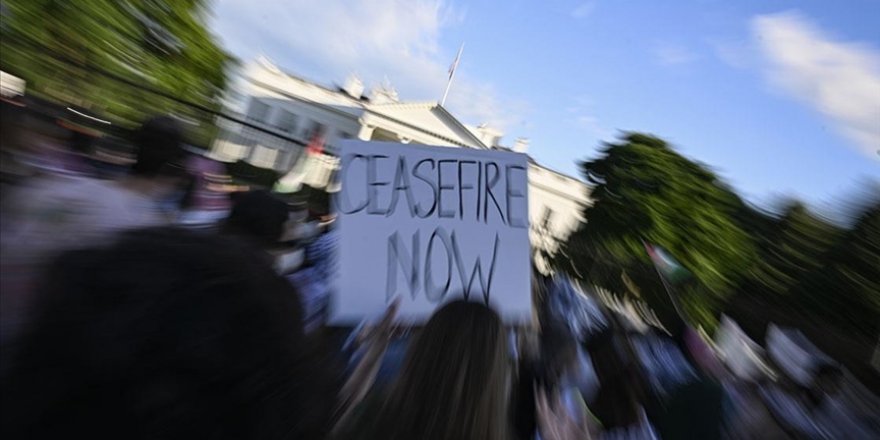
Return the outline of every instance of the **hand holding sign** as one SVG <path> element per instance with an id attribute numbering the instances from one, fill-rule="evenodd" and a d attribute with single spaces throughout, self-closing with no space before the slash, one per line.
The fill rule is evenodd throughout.
<path id="1" fill-rule="evenodd" d="M 358 336 L 358 345 L 381 342 L 386 344 L 391 338 L 394 328 L 394 322 L 401 304 L 401 297 L 395 297 L 389 304 L 380 319 L 376 324 L 365 326 Z"/>
<path id="2" fill-rule="evenodd" d="M 340 391 L 339 401 L 340 425 L 345 420 L 356 405 L 367 395 L 373 384 L 380 367 L 382 358 L 388 347 L 392 333 L 394 321 L 400 306 L 400 299 L 398 296 L 389 304 L 381 318 L 376 325 L 364 328 L 358 336 L 360 348 L 365 352 L 362 358 Z"/>

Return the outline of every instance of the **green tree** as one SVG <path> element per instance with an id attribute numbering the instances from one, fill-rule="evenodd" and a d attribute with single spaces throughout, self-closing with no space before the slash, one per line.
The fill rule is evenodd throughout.
<path id="1" fill-rule="evenodd" d="M 597 159 L 581 163 L 582 172 L 594 186 L 591 195 L 593 203 L 584 210 L 585 221 L 563 246 L 554 262 L 557 268 L 593 284 L 615 291 L 640 296 L 666 321 L 674 311 L 643 246 L 643 241 L 661 246 L 693 274 L 691 281 L 674 287 L 674 292 L 687 319 L 710 327 L 714 325 L 721 300 L 731 292 L 741 274 L 752 261 L 754 252 L 750 239 L 732 216 L 742 201 L 705 167 L 678 154 L 663 140 L 646 134 L 626 133 L 615 143 L 605 144 Z"/>
<path id="2" fill-rule="evenodd" d="M 206 0 L 132 0 L 114 1 L 92 0 L 10 0 L 4 2 L 2 34 L 2 68 L 27 80 L 29 92 L 105 114 L 124 124 L 134 124 L 152 112 L 173 113 L 196 122 L 210 124 L 210 116 L 193 110 L 189 107 L 101 75 L 97 71 L 105 71 L 149 88 L 156 89 L 187 101 L 211 108 L 219 107 L 219 97 L 226 85 L 227 69 L 234 60 L 214 40 L 204 24 L 208 13 Z"/>
<path id="3" fill-rule="evenodd" d="M 828 322 L 854 333 L 870 342 L 876 340 L 880 331 L 880 202 L 876 202 L 860 215 L 855 224 L 824 256 L 818 265 L 802 277 L 791 287 L 791 295 L 803 309 L 818 319 Z"/>
<path id="4" fill-rule="evenodd" d="M 782 217 L 772 220 L 771 230 L 763 236 L 755 237 L 760 249 L 759 261 L 750 275 L 750 289 L 765 294 L 788 296 L 792 287 L 808 274 L 820 270 L 823 264 L 823 257 L 840 235 L 840 229 L 811 212 L 804 204 L 798 201 L 790 201 L 784 209 Z"/>
<path id="5" fill-rule="evenodd" d="M 823 351 L 844 364 L 866 384 L 878 385 L 876 372 L 866 363 L 875 347 L 880 330 L 880 199 L 869 202 L 857 202 L 860 207 L 851 226 L 846 228 L 829 222 L 812 213 L 798 202 L 790 202 L 777 217 L 746 207 L 739 213 L 738 218 L 756 240 L 759 258 L 735 292 L 726 302 L 724 308 L 752 337 L 761 340 L 769 323 L 797 328 Z"/>

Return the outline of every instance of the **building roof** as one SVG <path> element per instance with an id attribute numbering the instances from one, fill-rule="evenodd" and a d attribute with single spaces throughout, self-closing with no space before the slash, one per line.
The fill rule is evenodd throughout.
<path id="1" fill-rule="evenodd" d="M 437 102 L 401 102 L 373 105 L 368 104 L 364 107 L 371 113 L 379 115 L 415 129 L 465 147 L 487 149 L 488 147 L 449 112 Z"/>
<path id="2" fill-rule="evenodd" d="M 435 101 L 375 103 L 364 97 L 356 98 L 349 95 L 339 87 L 329 88 L 291 73 L 282 71 L 269 60 L 261 56 L 252 66 L 258 67 L 293 82 L 296 87 L 296 93 L 250 78 L 260 86 L 289 98 L 317 105 L 358 118 L 366 114 L 371 114 L 394 122 L 456 145 L 464 147 L 486 149 L 499 148 L 483 142 L 474 131 L 463 124 L 445 108 Z M 529 155 L 530 163 L 563 178 L 584 182 L 577 177 L 568 175 L 540 164 Z"/>

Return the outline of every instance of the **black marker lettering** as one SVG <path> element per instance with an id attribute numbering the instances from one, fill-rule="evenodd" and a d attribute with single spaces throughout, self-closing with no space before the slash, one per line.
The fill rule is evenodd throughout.
<path id="1" fill-rule="evenodd" d="M 451 283 L 453 267 L 453 254 L 451 250 L 450 239 L 448 235 L 443 228 L 439 227 L 434 230 L 429 240 L 426 251 L 425 268 L 425 294 L 427 299 L 432 302 L 437 303 L 441 301 L 448 291 Z M 443 245 L 447 258 L 447 273 L 445 285 L 441 288 L 433 284 L 433 266 L 431 260 L 434 242 L 436 237 L 439 237 Z"/>
<path id="2" fill-rule="evenodd" d="M 368 200 L 366 197 L 362 204 L 356 207 L 351 207 L 351 203 L 347 196 L 349 191 L 352 186 L 352 182 L 345 179 L 346 173 L 349 169 L 354 161 L 360 159 L 366 159 L 365 156 L 358 154 L 349 154 L 343 162 L 341 174 L 341 180 L 345 183 L 335 200 L 336 200 L 337 210 L 343 214 L 354 214 L 364 209 L 368 205 Z M 343 200 L 345 203 L 349 208 L 343 206 Z"/>
<path id="3" fill-rule="evenodd" d="M 381 155 L 371 155 L 368 157 L 367 172 L 368 198 L 367 213 L 371 215 L 385 215 L 388 209 L 382 210 L 377 206 L 378 200 L 378 187 L 389 185 L 389 182 L 385 181 L 379 181 L 377 175 L 377 162 L 381 159 L 387 159 L 389 156 Z"/>
<path id="4" fill-rule="evenodd" d="M 419 247 L 420 249 L 419 232 L 418 230 L 412 235 L 412 253 L 407 252 L 405 246 L 401 246 L 399 239 L 398 232 L 394 232 L 388 239 L 387 256 L 386 301 L 396 295 L 397 285 L 397 267 L 400 266 L 408 282 L 411 296 L 414 299 L 418 291 Z"/>
<path id="5" fill-rule="evenodd" d="M 462 175 L 463 169 L 463 165 L 468 164 L 477 164 L 477 162 L 470 160 L 462 160 L 458 162 L 458 183 L 459 205 L 459 218 L 463 220 L 464 212 L 464 190 L 472 189 L 476 188 L 472 185 L 464 185 Z M 479 165 L 477 168 L 480 169 Z"/>
<path id="6" fill-rule="evenodd" d="M 442 179 L 443 173 L 443 165 L 447 163 L 454 163 L 458 160 L 443 159 L 437 161 L 438 187 L 438 216 L 442 218 L 454 218 L 456 212 L 452 211 L 443 211 L 442 195 L 444 190 L 453 190 L 456 186 L 445 186 Z"/>
<path id="7" fill-rule="evenodd" d="M 433 197 L 430 209 L 426 211 L 422 211 L 420 203 L 415 205 L 415 211 L 417 216 L 421 218 L 426 218 L 433 214 L 437 207 L 439 195 L 439 190 L 435 183 L 427 177 L 418 173 L 421 165 L 425 163 L 430 163 L 432 171 L 435 167 L 435 163 L 434 159 L 426 158 L 428 159 L 423 159 L 417 162 L 413 168 L 412 173 L 414 177 L 427 183 L 431 188 Z"/>
<path id="8" fill-rule="evenodd" d="M 458 270 L 462 284 L 464 298 L 469 299 L 470 292 L 474 279 L 478 276 L 484 300 L 487 306 L 489 303 L 492 280 L 493 279 L 500 239 L 496 232 L 491 262 L 489 266 L 488 275 L 485 279 L 479 254 L 476 257 L 470 276 L 468 277 L 458 243 L 454 231 L 451 238 L 453 250 Z"/>
<path id="9" fill-rule="evenodd" d="M 483 168 L 482 163 L 478 163 L 478 169 L 477 187 L 476 210 L 475 208 L 476 216 L 476 221 L 480 221 L 480 216 L 481 208 L 480 210 L 481 202 L 482 191 L 480 190 L 482 183 Z"/>
<path id="10" fill-rule="evenodd" d="M 394 179 L 391 200 L 386 216 L 392 215 L 395 210 L 399 195 L 399 191 L 404 191 L 407 201 L 411 217 L 415 217 L 416 213 L 415 202 L 414 197 L 411 191 L 411 186 L 405 156 L 400 156 L 398 159 L 398 164 Z"/>
<path id="11" fill-rule="evenodd" d="M 511 227 L 520 228 L 527 228 L 527 224 L 521 219 L 514 219 L 512 215 L 512 198 L 523 198 L 524 194 L 518 191 L 514 191 L 513 182 L 511 178 L 511 170 L 520 170 L 525 172 L 525 168 L 518 165 L 507 165 L 505 170 L 506 174 L 506 205 L 508 222 Z"/>
<path id="12" fill-rule="evenodd" d="M 503 224 L 507 224 L 504 214 L 495 196 L 492 192 L 492 188 L 497 184 L 501 176 L 499 168 L 497 164 L 493 162 L 488 162 L 485 164 L 486 176 L 485 194 L 484 205 L 484 222 L 488 222 L 488 205 L 490 197 L 494 204 L 501 218 Z M 490 178 L 490 169 L 494 169 L 494 174 Z"/>

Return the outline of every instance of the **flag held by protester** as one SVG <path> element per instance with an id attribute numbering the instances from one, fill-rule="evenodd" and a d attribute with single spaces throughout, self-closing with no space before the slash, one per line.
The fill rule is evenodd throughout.
<path id="1" fill-rule="evenodd" d="M 690 278 L 690 272 L 673 258 L 661 247 L 645 243 L 646 250 L 654 265 L 663 277 L 670 283 L 678 283 Z"/>

